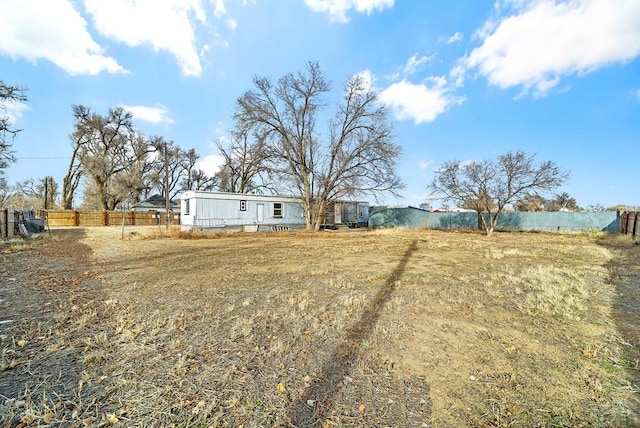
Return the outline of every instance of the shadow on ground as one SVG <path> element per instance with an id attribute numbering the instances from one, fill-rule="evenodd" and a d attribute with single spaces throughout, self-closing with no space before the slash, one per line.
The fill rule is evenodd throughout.
<path id="1" fill-rule="evenodd" d="M 322 371 L 315 376 L 317 380 L 310 385 L 303 394 L 289 409 L 287 418 L 294 427 L 306 427 L 317 426 L 327 420 L 331 416 L 336 401 L 340 392 L 353 369 L 353 365 L 361 356 L 363 343 L 371 336 L 385 306 L 396 290 L 396 284 L 402 277 L 409 261 L 417 248 L 417 241 L 413 241 L 407 249 L 397 266 L 389 276 L 385 283 L 361 314 L 360 319 L 346 330 L 344 337 L 322 367 Z"/>
<path id="2" fill-rule="evenodd" d="M 14 249 L 5 246 L 4 254 L 0 254 L 0 320 L 12 320 L 0 325 L 0 345 L 3 349 L 0 374 L 0 423 L 6 426 L 29 422 L 32 415 L 40 417 L 55 409 L 55 416 L 49 416 L 51 424 L 69 422 L 78 402 L 94 388 L 78 386 L 82 375 L 87 368 L 83 361 L 82 350 L 73 344 L 80 337 L 101 329 L 98 320 L 86 318 L 86 324 L 78 323 L 79 317 L 86 317 L 84 310 L 89 303 L 102 298 L 100 290 L 94 278 L 95 269 L 90 259 L 92 249 L 80 241 L 86 237 L 83 229 L 67 229 L 39 235 L 12 244 Z M 85 416 L 83 408 L 76 417 Z"/>

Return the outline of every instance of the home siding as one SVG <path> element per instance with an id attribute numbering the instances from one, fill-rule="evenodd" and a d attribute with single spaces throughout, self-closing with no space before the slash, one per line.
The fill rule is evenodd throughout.
<path id="1" fill-rule="evenodd" d="M 259 224 L 267 226 L 299 226 L 305 224 L 300 203 L 293 198 L 287 197 L 255 195 L 194 192 L 185 192 L 182 198 L 183 203 L 190 203 L 189 215 L 183 215 L 182 220 L 183 228 L 201 227 L 206 228 L 213 227 L 238 227 Z M 274 203 L 282 203 L 282 217 L 273 217 Z M 258 223 L 258 207 L 261 203 L 264 207 L 264 221 Z M 246 209 L 241 211 L 241 202 Z"/>

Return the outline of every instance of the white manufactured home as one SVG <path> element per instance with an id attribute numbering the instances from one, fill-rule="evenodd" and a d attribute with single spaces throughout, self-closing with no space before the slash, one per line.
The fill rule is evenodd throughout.
<path id="1" fill-rule="evenodd" d="M 219 192 L 187 191 L 181 195 L 181 230 L 200 230 L 214 228 L 222 228 L 239 229 L 247 231 L 270 230 L 277 230 L 283 228 L 300 228 L 305 226 L 305 221 L 299 198 L 288 196 L 243 194 Z"/>

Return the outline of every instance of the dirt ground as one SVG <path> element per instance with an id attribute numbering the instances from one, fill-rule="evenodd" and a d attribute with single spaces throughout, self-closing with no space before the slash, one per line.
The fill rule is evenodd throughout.
<path id="1" fill-rule="evenodd" d="M 0 243 L 0 425 L 7 426 L 272 427 L 396 426 L 401 427 L 507 427 L 640 426 L 640 249 L 624 237 L 593 234 L 498 233 L 489 239 L 479 233 L 418 230 L 295 232 L 244 234 L 193 235 L 153 228 L 102 228 L 55 229 L 49 234 Z"/>

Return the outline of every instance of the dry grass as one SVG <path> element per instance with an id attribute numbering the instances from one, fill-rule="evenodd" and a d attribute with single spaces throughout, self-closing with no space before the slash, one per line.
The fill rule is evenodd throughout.
<path id="1" fill-rule="evenodd" d="M 639 265 L 640 249 L 619 238 L 592 234 L 554 235 L 548 234 L 500 233 L 489 239 L 473 232 L 387 230 L 350 232 L 186 235 L 175 229 L 134 229 L 98 228 L 53 231 L 53 238 L 23 257 L 18 253 L 1 255 L 0 282 L 0 306 L 16 322 L 1 325 L 0 420 L 7 426 L 301 426 L 444 426 L 631 426 L 640 423 L 637 401 L 640 380 L 638 336 L 639 295 L 631 295 L 640 278 L 640 271 L 625 267 Z"/>

